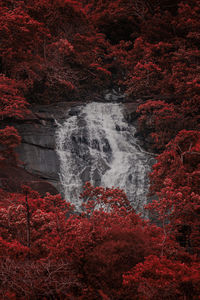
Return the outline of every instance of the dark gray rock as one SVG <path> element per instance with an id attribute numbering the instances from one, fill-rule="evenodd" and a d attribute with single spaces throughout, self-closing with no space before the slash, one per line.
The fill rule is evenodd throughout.
<path id="1" fill-rule="evenodd" d="M 70 111 L 67 113 L 71 116 L 77 116 L 78 115 L 80 111 L 80 107 L 71 107 Z"/>
<path id="2" fill-rule="evenodd" d="M 80 177 L 84 185 L 85 182 L 90 180 L 90 169 L 91 171 L 90 167 L 86 167 L 80 175 Z"/>
<path id="3" fill-rule="evenodd" d="M 132 125 L 136 123 L 137 121 L 138 116 L 139 116 L 137 112 L 137 109 L 139 105 L 143 103 L 143 101 L 142 100 L 138 100 L 135 102 L 129 102 L 124 104 L 125 109 L 124 112 L 124 116 L 128 123 L 131 123 Z"/>
<path id="4" fill-rule="evenodd" d="M 100 157 L 98 161 L 98 169 L 100 169 L 102 174 L 105 174 L 106 171 L 110 169 L 110 168 L 106 162 L 104 162 L 106 161 L 101 158 L 103 157 Z"/>
<path id="5" fill-rule="evenodd" d="M 107 139 L 104 139 L 103 142 L 103 151 L 106 152 L 111 152 L 111 148 L 109 143 Z"/>
<path id="6" fill-rule="evenodd" d="M 104 97 L 104 101 L 107 102 L 124 102 L 126 98 L 126 97 L 127 96 L 118 89 L 114 89 L 114 88 L 111 90 L 107 90 L 103 92 Z"/>
<path id="7" fill-rule="evenodd" d="M 33 106 L 30 114 L 26 116 L 24 120 L 11 124 L 17 128 L 22 138 L 22 143 L 16 150 L 18 154 L 20 160 L 23 164 L 24 169 L 31 174 L 36 175 L 40 179 L 47 182 L 49 185 L 53 185 L 57 190 L 61 192 L 62 190 L 59 177 L 59 169 L 60 169 L 58 156 L 55 150 L 55 135 L 57 127 L 57 124 L 62 123 L 66 118 L 68 114 L 69 109 L 72 108 L 73 114 L 78 113 L 78 108 L 76 108 L 77 104 L 79 107 L 82 103 L 73 102 L 67 103 L 58 103 L 54 105 L 45 105 L 47 106 L 37 105 Z"/>
<path id="8" fill-rule="evenodd" d="M 23 124 L 15 126 L 19 131 L 22 137 L 22 142 L 26 144 L 34 145 L 45 149 L 55 149 L 55 138 L 54 140 L 55 132 L 55 127 L 54 127 L 50 124 L 42 124 L 44 125 L 31 123 L 32 124 Z"/>
<path id="9" fill-rule="evenodd" d="M 95 169 L 93 173 L 93 178 L 94 184 L 95 186 L 99 186 L 101 183 L 101 174 L 100 174 L 98 169 Z"/>
<path id="10" fill-rule="evenodd" d="M 59 162 L 55 151 L 47 148 L 42 148 L 35 145 L 28 144 L 24 143 L 23 143 L 18 147 L 17 151 L 19 155 L 19 159 L 23 162 L 25 169 L 35 174 L 39 175 L 43 178 L 57 180 L 59 179 L 58 173 L 59 167 Z"/>

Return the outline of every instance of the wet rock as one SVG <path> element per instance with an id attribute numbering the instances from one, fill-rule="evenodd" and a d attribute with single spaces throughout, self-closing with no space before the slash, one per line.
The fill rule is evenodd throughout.
<path id="1" fill-rule="evenodd" d="M 93 181 L 95 186 L 99 186 L 101 183 L 101 176 L 98 169 L 95 169 L 93 173 Z"/>
<path id="2" fill-rule="evenodd" d="M 30 123 L 32 124 L 23 124 L 14 126 L 18 129 L 22 138 L 22 142 L 26 144 L 34 145 L 45 149 L 55 149 L 55 127 L 54 127 L 49 124 L 42 125 L 38 124 Z"/>
<path id="3" fill-rule="evenodd" d="M 106 152 L 110 152 L 111 150 L 110 144 L 109 143 L 107 139 L 104 139 L 103 142 L 103 151 Z"/>
<path id="4" fill-rule="evenodd" d="M 79 114 L 80 110 L 80 108 L 78 107 L 71 107 L 71 108 L 68 113 L 70 117 L 71 116 L 77 116 Z"/>
<path id="5" fill-rule="evenodd" d="M 121 130 L 119 125 L 116 125 L 116 129 L 117 131 L 121 131 Z"/>
<path id="6" fill-rule="evenodd" d="M 110 169 L 110 168 L 106 162 L 104 161 L 106 160 L 104 160 L 100 157 L 98 161 L 98 169 L 101 170 L 102 175 L 105 174 L 106 171 Z"/>
<path id="7" fill-rule="evenodd" d="M 106 102 L 124 102 L 126 97 L 126 95 L 122 93 L 118 88 L 118 90 L 114 89 L 110 90 L 106 90 L 104 93 L 104 98 Z"/>
<path id="8" fill-rule="evenodd" d="M 82 179 L 83 184 L 88 181 L 90 181 L 91 177 L 90 179 L 90 174 L 91 168 L 90 167 L 86 167 L 80 175 L 81 181 Z"/>
<path id="9" fill-rule="evenodd" d="M 92 140 L 91 144 L 91 148 L 98 150 L 100 150 L 100 148 L 99 141 L 97 139 L 93 139 L 95 140 Z"/>
<path id="10" fill-rule="evenodd" d="M 36 174 L 43 178 L 57 180 L 59 181 L 59 161 L 58 159 L 55 151 L 51 149 L 39 147 L 38 146 L 24 143 L 23 143 L 18 147 L 17 151 L 19 155 L 19 158 L 23 163 L 26 170 L 34 174 Z"/>
<path id="11" fill-rule="evenodd" d="M 62 190 L 59 177 L 60 165 L 58 157 L 55 148 L 55 136 L 58 125 L 64 122 L 70 109 L 73 115 L 74 114 L 78 113 L 77 105 L 82 103 L 70 102 L 66 103 L 58 103 L 54 105 L 34 105 L 31 109 L 31 113 L 26 116 L 24 120 L 17 121 L 10 124 L 17 128 L 22 138 L 22 143 L 17 149 L 18 156 L 24 167 L 29 173 L 37 176 L 37 179 L 47 183 L 46 187 L 54 185 L 55 189 L 61 192 Z"/>

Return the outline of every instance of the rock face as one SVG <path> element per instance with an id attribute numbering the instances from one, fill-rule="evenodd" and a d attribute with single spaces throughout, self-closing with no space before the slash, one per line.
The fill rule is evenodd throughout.
<path id="1" fill-rule="evenodd" d="M 77 116 L 85 103 L 77 102 L 69 102 L 65 103 L 59 103 L 52 105 L 34 105 L 31 109 L 31 114 L 27 115 L 24 120 L 14 122 L 13 124 L 8 124 L 15 126 L 18 130 L 22 138 L 22 143 L 16 150 L 22 163 L 21 169 L 15 170 L 16 175 L 23 173 L 23 184 L 24 182 L 25 177 L 29 178 L 31 182 L 31 186 L 40 192 L 44 190 L 55 193 L 55 191 L 62 192 L 63 188 L 61 185 L 59 174 L 60 170 L 60 163 L 59 158 L 56 152 L 56 138 L 55 134 L 59 124 L 63 124 L 66 119 Z M 135 125 L 137 121 L 137 116 L 136 109 L 140 103 L 139 101 L 134 103 L 124 103 L 124 116 L 127 122 Z M 80 135 L 73 135 L 71 143 L 75 145 L 81 144 L 87 146 L 86 134 L 82 132 L 81 136 L 82 140 L 81 142 L 76 140 Z M 84 181 L 88 180 L 89 167 L 84 170 L 81 175 L 81 180 Z M 94 171 L 95 184 L 99 184 L 101 180 L 98 173 Z M 94 139 L 92 147 L 95 149 L 101 146 Z M 80 124 L 85 120 L 80 118 L 79 121 L 78 128 L 84 128 L 85 124 Z M 110 98 L 106 97 L 106 92 L 104 99 L 101 99 L 101 102 L 109 102 Z M 106 147 L 108 146 L 105 140 L 103 152 L 110 151 Z M 108 169 L 108 166 L 99 162 L 103 168 Z M 116 93 L 112 93 L 112 102 L 114 96 L 117 97 Z M 119 98 L 124 96 L 120 95 L 115 102 L 120 102 Z M 120 131 L 124 128 L 118 128 L 116 124 L 116 130 Z M 86 154 L 86 152 L 81 151 L 80 155 Z M 30 175 L 32 175 L 33 179 L 30 179 Z M 75 149 L 79 152 L 80 152 L 80 149 Z"/>
<path id="2" fill-rule="evenodd" d="M 53 105 L 43 106 L 37 105 L 31 108 L 32 113 L 30 115 L 26 116 L 24 120 L 13 124 L 18 130 L 22 138 L 22 142 L 20 146 L 16 149 L 17 154 L 18 152 L 19 159 L 23 164 L 23 169 L 36 176 L 37 176 L 38 180 L 45 183 L 46 182 L 52 185 L 56 188 L 58 192 L 61 192 L 61 187 L 59 177 L 59 160 L 56 153 L 55 148 L 55 133 L 57 125 L 57 122 L 60 123 L 66 118 L 66 113 L 71 107 L 71 111 L 75 113 L 76 106 L 81 103 L 71 102 L 69 103 L 61 103 Z M 35 187 L 37 190 L 37 183 Z"/>
<path id="3" fill-rule="evenodd" d="M 25 124 L 17 126 L 17 128 L 22 138 L 22 144 L 18 147 L 17 152 L 19 154 L 19 158 L 23 163 L 25 169 L 34 174 L 36 174 L 43 179 L 47 180 L 57 187 L 59 179 L 58 174 L 59 163 L 56 154 L 54 150 L 54 137 L 55 133 L 54 126 L 47 125 L 31 124 Z"/>

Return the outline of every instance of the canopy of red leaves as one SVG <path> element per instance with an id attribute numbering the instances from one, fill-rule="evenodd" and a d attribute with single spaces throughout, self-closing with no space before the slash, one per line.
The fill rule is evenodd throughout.
<path id="1" fill-rule="evenodd" d="M 0 195 L 1 206 L 0 211 L 1 236 L 0 241 L 0 294 L 2 299 L 128 299 L 199 299 L 200 290 L 199 261 L 200 241 L 199 237 L 200 219 L 200 136 L 199 132 L 200 100 L 200 52 L 199 48 L 200 36 L 199 27 L 200 1 L 158 0 L 113 1 L 107 0 L 44 0 L 2 0 L 0 6 L 0 115 L 2 122 L 0 130 L 0 165 L 16 164 L 18 160 L 13 149 L 20 144 L 21 139 L 16 129 L 8 124 L 9 120 L 23 118 L 28 112 L 28 103 L 51 103 L 57 101 L 81 100 L 86 102 L 102 95 L 105 89 L 118 85 L 130 101 L 138 100 L 143 103 L 138 107 L 139 129 L 143 139 L 149 139 L 153 152 L 160 153 L 150 175 L 151 185 L 150 189 L 155 198 L 147 207 L 156 214 L 160 227 L 142 219 L 132 208 L 124 192 L 116 188 L 108 189 L 93 186 L 88 182 L 79 200 L 83 202 L 83 210 L 81 214 L 74 211 L 73 205 L 62 199 L 60 195 L 54 196 L 48 194 L 44 197 L 26 187 L 19 193 L 11 193 L 1 190 Z"/>

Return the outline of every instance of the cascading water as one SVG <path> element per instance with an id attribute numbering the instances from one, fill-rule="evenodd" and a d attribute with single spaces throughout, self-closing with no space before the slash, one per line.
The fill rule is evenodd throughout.
<path id="1" fill-rule="evenodd" d="M 72 201 L 79 210 L 81 205 L 79 195 L 85 182 L 89 181 L 96 186 L 113 187 L 118 187 L 125 190 L 129 200 L 133 206 L 137 211 L 141 211 L 146 201 L 146 196 L 148 189 L 148 173 L 150 170 L 150 156 L 145 152 L 141 150 L 134 136 L 136 129 L 128 124 L 124 119 L 122 104 L 114 103 L 100 103 L 94 102 L 81 107 L 76 115 L 68 116 L 64 124 L 59 125 L 57 132 L 57 151 L 60 161 L 60 178 L 64 191 L 65 199 Z"/>

